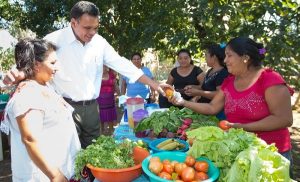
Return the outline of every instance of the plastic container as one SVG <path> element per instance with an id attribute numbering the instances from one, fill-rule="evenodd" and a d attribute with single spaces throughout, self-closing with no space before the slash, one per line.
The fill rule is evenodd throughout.
<path id="1" fill-rule="evenodd" d="M 108 169 L 95 167 L 89 164 L 87 164 L 87 166 L 91 171 L 94 177 L 98 180 L 102 182 L 117 182 L 115 181 L 122 182 L 130 182 L 137 178 L 141 175 L 142 171 L 141 164 L 143 160 L 147 157 L 143 151 L 139 150 L 133 150 L 133 156 L 135 164 L 135 166 L 127 168 L 119 169 Z"/>
<path id="2" fill-rule="evenodd" d="M 144 100 L 143 98 L 139 98 L 135 97 L 137 98 L 129 98 L 126 100 L 126 104 L 127 112 L 128 123 L 131 128 L 135 128 L 134 127 L 133 112 L 138 110 L 140 109 L 144 109 Z"/>
<path id="3" fill-rule="evenodd" d="M 168 180 L 161 178 L 158 176 L 152 173 L 148 168 L 150 159 L 153 157 L 159 157 L 161 161 L 165 160 L 166 159 L 173 161 L 175 160 L 179 162 L 184 162 L 187 155 L 186 153 L 182 152 L 158 152 L 160 153 L 156 153 L 149 156 L 142 162 L 142 168 L 145 173 L 149 176 L 150 182 L 173 182 L 170 180 Z M 206 158 L 202 157 L 198 158 L 197 157 L 196 161 L 206 161 L 209 165 L 208 173 L 209 179 L 201 181 L 204 182 L 210 182 L 217 181 L 218 177 L 219 179 L 220 172 L 213 162 Z"/>
<path id="4" fill-rule="evenodd" d="M 171 139 L 169 138 L 159 138 L 161 139 L 156 139 L 152 141 L 149 145 L 149 147 L 152 151 L 154 153 L 162 152 L 166 152 L 166 150 L 161 150 L 156 147 L 158 144 L 168 139 Z M 189 150 L 189 145 L 186 141 L 178 139 L 173 139 L 176 140 L 185 145 L 185 148 L 183 148 L 179 150 L 174 150 L 168 152 L 185 152 Z"/>
<path id="5" fill-rule="evenodd" d="M 148 117 L 148 111 L 143 109 L 140 109 L 133 112 L 134 127 L 143 119 L 147 117 Z"/>

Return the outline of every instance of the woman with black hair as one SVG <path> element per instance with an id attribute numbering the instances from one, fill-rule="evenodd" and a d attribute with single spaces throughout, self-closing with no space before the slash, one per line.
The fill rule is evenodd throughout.
<path id="1" fill-rule="evenodd" d="M 195 112 L 203 114 L 214 115 L 221 111 L 224 108 L 226 118 L 229 122 L 227 125 L 234 128 L 241 128 L 246 131 L 253 132 L 267 143 L 270 144 L 274 143 L 280 153 L 292 162 L 291 149 L 292 149 L 290 135 L 288 128 L 293 124 L 293 118 L 291 104 L 291 96 L 294 92 L 286 83 L 280 74 L 269 68 L 262 67 L 262 62 L 265 57 L 266 49 L 260 44 L 249 38 L 243 37 L 239 37 L 231 39 L 226 46 L 225 53 L 225 63 L 230 75 L 224 81 L 219 92 L 215 96 L 210 103 L 196 103 L 187 101 L 183 99 L 171 98 L 170 101 L 175 104 L 193 109 Z"/>
<path id="2" fill-rule="evenodd" d="M 17 69 L 21 70 L 25 75 L 25 79 L 19 83 L 17 88 L 14 94 L 8 103 L 5 110 L 5 119 L 1 124 L 2 129 L 10 133 L 11 145 L 11 157 L 12 177 L 14 182 L 33 181 L 48 182 L 46 181 L 57 182 L 67 182 L 74 174 L 75 158 L 76 154 L 80 149 L 80 143 L 72 116 L 73 108 L 49 86 L 48 82 L 52 80 L 57 70 L 56 61 L 56 46 L 45 40 L 28 38 L 19 41 L 15 48 L 15 58 Z"/>
<path id="3" fill-rule="evenodd" d="M 174 86 L 175 91 L 179 92 L 184 99 L 186 100 L 190 100 L 194 97 L 186 94 L 185 93 L 185 87 L 188 85 L 198 85 L 200 86 L 204 78 L 204 74 L 203 70 L 199 67 L 194 65 L 193 62 L 190 51 L 186 49 L 182 49 L 177 52 L 177 56 L 178 66 L 172 69 L 169 75 L 166 83 Z M 159 104 L 161 108 L 167 108 L 171 106 L 172 106 L 172 104 L 167 102 L 167 98 L 159 96 Z"/>
<path id="4" fill-rule="evenodd" d="M 193 85 L 189 85 L 185 87 L 185 94 L 189 96 L 199 96 L 198 102 L 201 103 L 209 103 L 217 93 L 218 90 L 220 89 L 221 85 L 226 77 L 228 76 L 228 72 L 225 66 L 224 60 L 225 56 L 225 46 L 221 45 L 214 44 L 209 46 L 208 46 L 205 52 L 205 57 L 207 65 L 207 66 L 211 67 L 207 72 L 205 76 L 204 80 L 200 88 L 200 90 L 198 84 L 197 86 Z M 225 119 L 225 116 L 223 111 L 219 113 L 218 112 L 217 116 L 219 120 Z"/>

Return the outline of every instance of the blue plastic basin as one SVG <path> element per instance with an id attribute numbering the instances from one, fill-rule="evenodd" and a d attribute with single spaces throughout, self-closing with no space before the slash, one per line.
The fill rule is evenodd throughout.
<path id="1" fill-rule="evenodd" d="M 171 182 L 171 180 L 168 180 L 161 178 L 158 176 L 152 173 L 148 168 L 150 159 L 153 157 L 159 157 L 161 161 L 167 159 L 171 161 L 175 160 L 179 162 L 184 162 L 187 155 L 186 153 L 182 152 L 161 152 L 150 155 L 145 159 L 144 159 L 142 163 L 142 168 L 145 173 L 149 178 L 151 182 Z M 218 168 L 215 166 L 213 162 L 206 158 L 202 157 L 198 158 L 197 157 L 196 161 L 206 161 L 209 165 L 208 173 L 209 179 L 202 181 L 205 182 L 211 182 L 216 181 L 219 177 L 220 173 Z"/>
<path id="2" fill-rule="evenodd" d="M 169 138 L 158 138 L 160 139 L 156 139 L 152 141 L 149 145 L 149 147 L 152 151 L 154 153 L 166 151 L 167 150 L 161 150 L 156 147 L 158 144 L 168 139 L 171 139 Z M 171 152 L 185 152 L 189 150 L 189 145 L 186 141 L 178 139 L 174 139 L 185 145 L 185 148 L 183 148 L 179 150 L 174 150 Z"/>

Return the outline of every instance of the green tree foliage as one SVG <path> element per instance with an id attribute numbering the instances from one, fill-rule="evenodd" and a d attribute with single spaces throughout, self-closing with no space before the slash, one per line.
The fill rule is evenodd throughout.
<path id="1" fill-rule="evenodd" d="M 99 7 L 101 15 L 99 33 L 108 40 L 119 53 L 127 57 L 134 51 L 141 51 L 150 47 L 159 52 L 161 60 L 170 57 L 174 58 L 177 50 L 181 48 L 189 48 L 195 56 L 202 56 L 201 51 L 209 44 L 213 42 L 219 43 L 226 42 L 230 39 L 237 36 L 249 36 L 262 43 L 266 46 L 267 52 L 264 65 L 271 67 L 282 73 L 289 82 L 299 88 L 300 84 L 299 80 L 300 60 L 299 56 L 300 48 L 299 26 L 300 18 L 300 5 L 298 0 L 268 0 L 262 1 L 254 0 L 250 1 L 230 0 L 156 0 L 94 0 L 93 2 Z M 68 1 L 50 0 L 39 1 L 37 0 L 15 1 L 15 3 L 7 3 L 8 0 L 0 0 L 0 16 L 9 21 L 16 21 L 21 28 L 28 28 L 37 33 L 38 37 L 42 37 L 48 33 L 65 25 L 69 20 L 69 11 L 76 1 L 72 0 Z"/>
<path id="2" fill-rule="evenodd" d="M 4 50 L 0 48 L 0 67 L 1 67 L 0 71 L 6 71 L 10 69 L 14 63 L 14 53 L 12 49 L 10 49 Z"/>
<path id="3" fill-rule="evenodd" d="M 289 83 L 299 88 L 300 84 L 299 80 L 300 72 L 300 59 L 299 55 L 300 51 L 300 28 L 299 24 L 300 20 L 300 4 L 295 1 L 291 0 L 278 1 L 268 0 L 262 2 L 257 0 L 253 1 L 230 1 L 223 0 L 215 1 L 203 0 L 199 1 L 195 0 L 188 0 L 190 16 L 193 18 L 193 23 L 200 41 L 200 47 L 204 48 L 207 43 L 208 45 L 211 41 L 218 42 L 228 41 L 230 38 L 238 36 L 249 36 L 260 42 L 264 43 L 267 50 L 266 58 L 264 65 L 275 69 L 285 76 Z"/>

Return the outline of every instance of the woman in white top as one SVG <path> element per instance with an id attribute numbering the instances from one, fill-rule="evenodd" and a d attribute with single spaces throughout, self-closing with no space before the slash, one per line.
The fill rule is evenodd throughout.
<path id="1" fill-rule="evenodd" d="M 80 144 L 72 117 L 72 107 L 66 102 L 47 84 L 53 77 L 57 70 L 56 65 L 56 47 L 45 40 L 35 39 L 23 39 L 16 44 L 15 51 L 15 57 L 17 69 L 25 72 L 25 80 L 20 82 L 15 93 L 7 105 L 6 110 L 4 125 L 6 125 L 10 132 L 11 142 L 11 159 L 13 182 L 62 182 L 67 181 L 74 175 L 74 167 L 75 155 L 80 149 Z"/>

